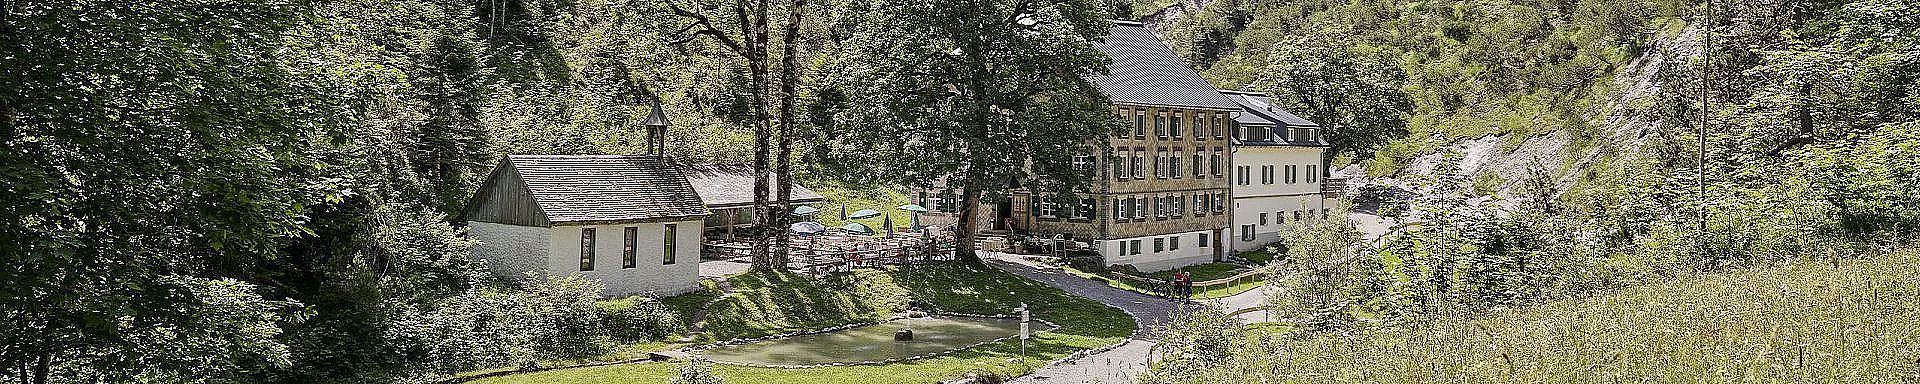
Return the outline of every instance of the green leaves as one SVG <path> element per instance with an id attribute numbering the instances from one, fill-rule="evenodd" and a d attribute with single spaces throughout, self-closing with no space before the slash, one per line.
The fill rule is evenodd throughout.
<path id="1" fill-rule="evenodd" d="M 1087 78 L 1104 69 L 1106 58 L 1092 47 L 1092 41 L 1106 34 L 1109 24 L 1093 4 L 1082 1 L 1050 1 L 1011 3 L 987 1 L 936 2 L 886 1 L 873 5 L 876 16 L 860 43 L 868 64 L 852 70 L 861 92 L 855 92 L 854 110 L 843 113 L 843 119 L 860 128 L 848 131 L 841 141 L 865 153 L 847 156 L 865 160 L 901 180 L 923 185 L 940 179 L 949 185 L 980 189 L 1046 174 L 1038 187 L 1048 191 L 1067 191 L 1091 181 L 1070 169 L 1072 156 L 1094 154 L 1088 140 L 1109 134 L 1114 124 L 1106 99 Z"/>

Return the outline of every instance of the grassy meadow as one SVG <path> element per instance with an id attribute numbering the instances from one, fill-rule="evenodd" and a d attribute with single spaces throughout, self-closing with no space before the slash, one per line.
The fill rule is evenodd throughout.
<path id="1" fill-rule="evenodd" d="M 1861 259 L 1799 264 L 1674 278 L 1666 282 L 1624 289 L 1596 297 L 1562 300 L 1468 318 L 1438 321 L 1418 331 L 1382 331 L 1364 335 L 1293 340 L 1283 336 L 1262 337 L 1267 351 L 1235 353 L 1233 359 L 1207 375 L 1209 382 L 1291 382 L 1644 383 L 1879 383 L 1920 382 L 1920 252 L 1904 251 Z"/>
<path id="2" fill-rule="evenodd" d="M 716 364 L 712 367 L 723 379 L 733 383 L 926 383 L 956 378 L 978 369 L 1004 374 L 1017 374 L 1074 352 L 1120 342 L 1134 330 L 1135 324 L 1124 312 L 990 267 L 953 264 L 936 264 L 911 268 L 862 269 L 848 275 L 812 278 L 786 273 L 748 273 L 731 278 L 734 291 L 709 308 L 707 322 L 708 340 L 723 340 L 819 329 L 849 323 L 883 320 L 913 300 L 946 312 L 982 314 L 1012 314 L 1023 301 L 1031 306 L 1035 318 L 1056 323 L 1060 328 L 1035 334 L 1029 345 L 1027 365 L 1017 363 L 1021 346 L 1017 340 L 997 342 L 941 356 L 893 364 L 790 369 L 761 368 Z M 678 363 L 643 362 L 592 367 L 557 369 L 481 379 L 473 383 L 589 383 L 616 382 L 663 383 L 677 372 Z"/>

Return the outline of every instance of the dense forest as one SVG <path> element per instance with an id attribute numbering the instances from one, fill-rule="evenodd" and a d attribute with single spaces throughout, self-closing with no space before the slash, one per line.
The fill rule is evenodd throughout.
<path id="1" fill-rule="evenodd" d="M 981 164 L 982 159 L 910 156 L 928 143 L 885 140 L 909 133 L 886 121 L 938 106 L 874 87 L 942 92 L 941 84 L 1039 68 L 1067 68 L 1029 88 L 980 88 L 1023 97 L 1098 70 L 1084 50 L 1064 49 L 1034 61 L 960 62 L 1002 72 L 930 73 L 902 70 L 947 50 L 888 44 L 935 34 L 987 30 L 982 46 L 1083 46 L 1092 23 L 1033 33 L 910 15 L 1000 9 L 857 0 L 768 2 L 775 28 L 752 49 L 702 34 L 698 20 L 734 29 L 729 6 L 718 1 L 532 0 L 347 0 L 235 2 L 182 0 L 144 3 L 12 1 L 0 6 L 0 278 L 0 377 L 20 382 L 403 382 L 439 380 L 453 373 L 605 352 L 620 343 L 658 339 L 679 331 L 656 304 L 599 305 L 592 282 L 569 278 L 497 279 L 472 262 L 455 219 L 478 182 L 503 154 L 623 154 L 641 151 L 643 116 L 658 102 L 672 122 L 667 152 L 690 162 L 767 162 L 759 129 L 781 129 L 798 178 L 837 185 L 898 186 L 930 165 Z M 1920 221 L 1920 8 L 1913 0 L 1719 2 L 1715 27 L 1707 30 L 1702 4 L 1672 0 L 1417 1 L 1218 0 L 1177 2 L 1060 1 L 1047 17 L 1077 20 L 1149 18 L 1167 42 L 1218 87 L 1271 92 L 1292 110 L 1329 128 L 1336 166 L 1353 166 L 1361 183 L 1414 190 L 1415 198 L 1378 204 L 1403 230 L 1356 251 L 1357 230 L 1340 220 L 1298 229 L 1280 302 L 1306 335 L 1340 335 L 1417 326 L 1443 316 L 1583 295 L 1673 276 L 1813 258 L 1839 259 L 1911 239 Z M 1104 102 L 1061 93 L 1018 111 L 1059 143 L 1027 155 L 1060 169 L 1073 136 L 1100 132 L 1081 110 Z M 1229 370 L 1230 351 L 1273 352 L 1214 344 L 1170 370 Z M 990 132 L 954 132 L 956 142 L 986 138 Z M 914 85 L 875 81 L 924 74 Z"/>
<path id="2" fill-rule="evenodd" d="M 963 119 L 989 108 L 1030 112 L 1032 130 L 1075 129 L 1078 135 L 1102 135 L 1104 102 L 1085 84 L 1103 61 L 1088 45 L 1104 31 L 1112 6 L 1084 1 L 961 4 L 901 1 L 731 2 L 516 0 L 478 2 L 433 0 L 224 2 L 187 0 L 156 3 L 11 1 L 0 7 L 0 189 L 0 260 L 7 264 L 0 300 L 0 378 L 21 382 L 426 382 L 473 369 L 531 366 L 542 360 L 600 354 L 620 345 L 679 334 L 657 302 L 610 306 L 598 301 L 596 283 L 573 278 L 498 279 L 473 262 L 457 219 L 477 183 L 504 154 L 628 154 L 642 151 L 643 119 L 655 103 L 671 120 L 667 153 L 689 163 L 748 163 L 828 184 L 893 190 L 904 174 L 880 171 L 915 162 L 954 164 L 1021 157 L 913 157 L 894 162 L 865 148 L 899 142 L 896 137 L 847 135 L 849 128 L 935 136 L 948 130 L 908 132 L 874 119 L 946 103 L 937 97 L 893 106 L 920 91 L 946 93 L 939 81 L 1013 73 L 1037 74 L 1026 88 L 963 87 L 971 97 L 993 97 L 1055 86 L 1057 98 L 1018 105 L 949 105 Z M 894 45 L 963 30 L 961 56 L 921 78 L 886 77 L 923 61 L 909 54 L 948 54 L 945 48 Z M 965 145 L 988 134 L 980 130 L 941 144 Z M 1013 178 L 1025 168 L 973 167 Z M 1073 146 L 1079 136 L 1040 134 Z M 891 145 L 893 153 L 933 153 Z"/>

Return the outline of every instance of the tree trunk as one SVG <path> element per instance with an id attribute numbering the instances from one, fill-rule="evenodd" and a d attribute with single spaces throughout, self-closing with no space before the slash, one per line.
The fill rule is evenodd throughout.
<path id="1" fill-rule="evenodd" d="M 754 174 L 754 229 L 751 234 L 752 238 L 751 258 L 753 267 L 757 269 L 770 269 L 776 267 L 770 257 L 768 237 L 772 213 L 769 206 L 769 163 L 771 130 L 767 108 L 768 60 L 766 38 L 767 34 L 766 25 L 767 9 L 765 0 L 757 0 L 751 11 L 750 21 L 741 27 L 747 29 L 743 34 L 747 49 L 746 56 L 749 63 L 753 124 L 755 139 L 755 154 L 752 170 Z"/>
<path id="2" fill-rule="evenodd" d="M 955 230 L 955 255 L 957 259 L 970 264 L 981 264 L 981 258 L 977 251 L 977 240 L 978 236 L 977 225 L 980 219 L 979 214 L 979 208 L 982 192 L 980 188 L 972 185 L 967 185 L 962 188 L 962 196 L 959 205 L 960 213 Z"/>
<path id="3" fill-rule="evenodd" d="M 797 98 L 796 85 L 799 80 L 796 71 L 797 40 L 806 0 L 793 0 L 788 10 L 788 18 L 784 29 L 782 66 L 781 70 L 778 138 L 779 142 L 776 155 L 776 174 L 778 210 L 774 217 L 775 245 L 770 259 L 777 265 L 786 265 L 790 257 L 791 237 L 787 225 L 790 221 L 792 209 L 792 172 L 791 163 L 793 139 L 794 107 Z"/>
<path id="4" fill-rule="evenodd" d="M 45 384 L 50 382 L 50 367 L 51 355 L 43 353 L 39 355 L 33 371 L 34 383 L 39 384 Z"/>

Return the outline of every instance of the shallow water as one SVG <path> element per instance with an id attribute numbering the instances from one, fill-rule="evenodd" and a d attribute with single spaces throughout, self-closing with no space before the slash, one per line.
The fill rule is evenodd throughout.
<path id="1" fill-rule="evenodd" d="M 842 362 L 876 361 L 924 355 L 964 347 L 999 338 L 1015 336 L 1019 329 L 1019 319 L 957 317 L 928 317 L 895 320 L 883 323 L 818 334 L 804 335 L 708 349 L 702 353 L 711 361 L 774 365 L 806 365 Z M 912 327 L 915 338 L 911 341 L 893 341 L 894 332 L 903 327 Z M 1045 323 L 1036 321 L 1029 324 L 1034 332 L 1050 329 Z"/>

